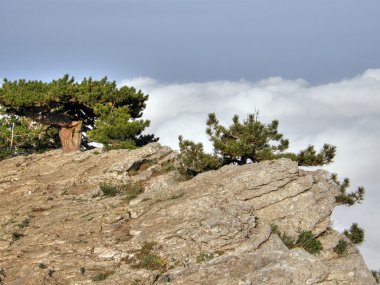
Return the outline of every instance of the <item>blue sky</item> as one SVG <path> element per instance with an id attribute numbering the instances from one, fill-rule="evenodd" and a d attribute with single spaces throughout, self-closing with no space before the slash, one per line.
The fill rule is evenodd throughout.
<path id="1" fill-rule="evenodd" d="M 247 0 L 86 0 L 0 0 L 0 11 L 1 42 L 0 49 L 0 77 L 49 79 L 69 73 L 79 78 L 86 76 L 100 77 L 106 75 L 115 80 L 140 76 L 146 76 L 167 82 L 181 82 L 248 79 L 253 81 L 272 76 L 280 76 L 291 79 L 302 78 L 314 84 L 324 83 L 351 77 L 366 70 L 380 65 L 380 39 L 378 35 L 380 30 L 380 0 L 355 1 L 351 0 L 323 0 L 313 1 L 295 0 L 283 1 L 267 0 L 263 1 Z"/>
<path id="2" fill-rule="evenodd" d="M 264 122 L 280 119 L 280 129 L 290 141 L 292 150 L 298 150 L 312 143 L 319 149 L 325 142 L 337 145 L 338 153 L 335 162 L 326 169 L 338 173 L 340 178 L 347 176 L 352 179 L 353 190 L 363 184 L 367 191 L 365 203 L 351 208 L 338 207 L 333 215 L 334 225 L 340 232 L 356 221 L 366 229 L 366 242 L 360 248 L 370 269 L 380 269 L 380 222 L 377 218 L 380 199 L 378 173 L 380 124 L 380 0 L 320 0 L 316 1 L 294 0 L 281 1 L 269 0 L 81 0 L 0 0 L 0 78 L 50 80 L 68 73 L 80 80 L 85 76 L 102 77 L 106 75 L 120 84 L 134 85 L 150 95 L 145 116 L 153 121 L 150 130 L 161 137 L 161 143 L 177 148 L 177 135 L 203 142 L 211 149 L 204 132 L 207 113 L 216 112 L 222 123 L 228 124 L 234 113 L 242 117 L 258 108 Z"/>

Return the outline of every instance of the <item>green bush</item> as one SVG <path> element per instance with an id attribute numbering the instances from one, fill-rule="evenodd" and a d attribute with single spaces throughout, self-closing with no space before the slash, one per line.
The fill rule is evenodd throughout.
<path id="1" fill-rule="evenodd" d="M 335 252 L 340 256 L 344 255 L 346 253 L 348 244 L 346 241 L 341 239 L 338 243 L 336 247 L 334 248 L 334 252 Z"/>
<path id="2" fill-rule="evenodd" d="M 113 197 L 119 195 L 124 195 L 125 199 L 129 201 L 135 198 L 144 191 L 144 188 L 141 182 L 128 182 L 124 184 L 114 184 L 106 182 L 100 184 L 100 188 L 103 194 L 108 197 Z"/>
<path id="3" fill-rule="evenodd" d="M 364 199 L 365 190 L 363 186 L 358 187 L 357 191 L 353 192 L 347 194 L 347 190 L 350 185 L 350 181 L 349 178 L 344 178 L 343 182 L 340 182 L 337 178 L 337 174 L 333 173 L 332 176 L 333 181 L 338 185 L 340 189 L 340 193 L 339 195 L 335 197 L 337 203 L 346 205 L 347 206 L 351 206 L 355 204 L 356 203 L 361 203 Z"/>
<path id="4" fill-rule="evenodd" d="M 290 249 L 298 247 L 300 247 L 304 249 L 308 252 L 312 254 L 315 254 L 321 252 L 319 251 L 323 249 L 321 242 L 315 238 L 315 236 L 309 231 L 302 231 L 296 240 L 292 237 L 289 236 L 284 233 L 279 235 L 284 244 Z"/>
<path id="5" fill-rule="evenodd" d="M 219 124 L 215 114 L 211 113 L 208 118 L 206 132 L 214 148 L 214 154 L 206 154 L 203 149 L 203 144 L 185 140 L 180 135 L 179 139 L 180 153 L 179 157 L 182 169 L 187 173 L 194 176 L 199 173 L 219 168 L 224 165 L 235 164 L 239 165 L 284 157 L 297 161 L 300 166 L 319 166 L 332 162 L 336 151 L 336 147 L 331 145 L 325 144 L 319 153 L 315 151 L 314 146 L 310 146 L 306 149 L 299 152 L 298 154 L 285 152 L 289 146 L 289 141 L 283 138 L 283 135 L 277 131 L 279 123 L 276 119 L 266 126 L 258 120 L 258 113 L 254 114 L 249 114 L 246 120 L 240 123 L 238 115 L 233 116 L 233 124 L 227 128 Z"/>
<path id="6" fill-rule="evenodd" d="M 184 140 L 182 136 L 179 136 L 179 144 L 180 150 L 179 159 L 180 165 L 179 172 L 185 175 L 194 176 L 202 172 L 212 170 L 216 170 L 222 166 L 222 160 L 215 155 L 205 154 L 202 143 L 195 143 L 189 140 Z"/>
<path id="7" fill-rule="evenodd" d="M 199 254 L 196 258 L 196 262 L 199 263 L 208 261 L 213 259 L 214 258 L 214 254 L 210 253 L 203 253 Z"/>
<path id="8" fill-rule="evenodd" d="M 350 239 L 352 243 L 357 244 L 361 244 L 364 240 L 365 234 L 364 229 L 360 228 L 357 223 L 353 223 L 349 230 L 345 230 L 343 233 Z"/>
<path id="9" fill-rule="evenodd" d="M 165 272 L 167 269 L 168 264 L 167 261 L 158 255 L 152 253 L 155 243 L 153 242 L 144 242 L 141 249 L 139 251 L 136 255 L 136 257 L 138 260 L 138 264 L 132 267 L 139 268 L 144 268 L 152 271 L 157 270 L 161 272 Z"/>
<path id="10" fill-rule="evenodd" d="M 105 182 L 100 184 L 100 190 L 102 191 L 103 195 L 108 196 L 106 197 L 111 197 L 115 196 L 119 194 L 119 190 L 118 190 L 117 186 L 116 186 Z"/>
<path id="11" fill-rule="evenodd" d="M 278 229 L 278 225 L 277 225 L 273 223 L 271 224 L 270 225 L 271 229 L 271 233 L 278 233 L 279 232 Z"/>
<path id="12" fill-rule="evenodd" d="M 283 242 L 289 249 L 294 248 L 295 240 L 294 238 L 290 236 L 285 233 L 279 233 L 279 236 Z"/>
<path id="13" fill-rule="evenodd" d="M 321 242 L 315 238 L 315 236 L 309 231 L 302 231 L 299 236 L 297 242 L 295 243 L 295 247 L 301 247 L 303 248 L 310 253 L 313 254 L 319 253 L 323 248 Z"/>

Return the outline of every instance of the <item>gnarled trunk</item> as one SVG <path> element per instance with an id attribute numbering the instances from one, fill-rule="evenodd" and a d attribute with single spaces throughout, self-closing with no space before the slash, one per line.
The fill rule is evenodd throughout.
<path id="1" fill-rule="evenodd" d="M 78 151 L 81 147 L 82 134 L 81 131 L 82 125 L 82 121 L 72 121 L 69 126 L 60 127 L 59 132 L 59 136 L 62 144 L 62 148 L 64 152 Z"/>

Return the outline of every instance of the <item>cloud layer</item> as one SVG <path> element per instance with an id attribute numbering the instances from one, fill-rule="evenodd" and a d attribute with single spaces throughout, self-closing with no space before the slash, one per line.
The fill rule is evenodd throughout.
<path id="1" fill-rule="evenodd" d="M 296 151 L 312 143 L 318 148 L 326 142 L 337 146 L 338 152 L 334 163 L 324 168 L 338 174 L 340 178 L 350 177 L 353 189 L 363 184 L 366 189 L 366 199 L 363 204 L 348 208 L 341 206 L 336 209 L 333 216 L 335 228 L 341 231 L 357 221 L 366 231 L 366 243 L 360 247 L 369 268 L 380 269 L 380 221 L 375 218 L 379 215 L 378 206 L 380 202 L 380 184 L 378 180 L 378 166 L 380 159 L 380 153 L 377 148 L 380 137 L 380 69 L 370 69 L 353 78 L 323 85 L 311 86 L 304 80 L 287 80 L 280 77 L 272 77 L 256 82 L 251 82 L 245 80 L 179 84 L 159 82 L 150 78 L 137 78 L 124 80 L 119 84 L 133 86 L 150 95 L 145 115 L 152 123 L 150 131 L 160 137 L 160 142 L 178 150 L 178 135 L 182 134 L 186 138 L 203 142 L 210 152 L 212 148 L 205 133 L 205 124 L 208 113 L 215 112 L 222 124 L 230 124 L 233 115 L 238 114 L 241 118 L 259 109 L 261 121 L 268 123 L 277 118 L 280 122 L 279 130 L 290 140 L 290 150 Z"/>

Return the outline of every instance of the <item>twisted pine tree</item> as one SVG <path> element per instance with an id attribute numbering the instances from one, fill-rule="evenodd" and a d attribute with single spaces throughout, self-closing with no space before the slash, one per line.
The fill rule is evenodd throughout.
<path id="1" fill-rule="evenodd" d="M 132 87 L 125 87 L 117 88 L 115 81 L 108 81 L 107 77 L 100 80 L 95 80 L 86 77 L 82 82 L 75 82 L 73 77 L 66 76 L 50 82 L 20 80 L 16 81 L 9 81 L 5 79 L 0 90 L 0 105 L 4 106 L 7 113 L 28 118 L 35 122 L 57 129 L 63 150 L 72 151 L 91 148 L 89 142 L 94 141 L 104 144 L 107 148 L 134 148 L 156 140 L 153 135 L 142 135 L 143 130 L 149 125 L 150 121 L 140 119 L 148 97 L 141 92 Z"/>
<path id="2" fill-rule="evenodd" d="M 179 141 L 180 151 L 180 159 L 183 172 L 193 175 L 205 171 L 212 169 L 216 169 L 224 165 L 231 164 L 235 164 L 242 165 L 250 162 L 252 163 L 284 157 L 297 161 L 300 166 L 318 166 L 331 163 L 335 157 L 336 147 L 326 143 L 321 150 L 317 153 L 314 146 L 310 146 L 305 150 L 300 151 L 298 154 L 285 152 L 289 148 L 289 143 L 288 139 L 284 139 L 282 134 L 278 132 L 279 121 L 274 120 L 269 124 L 263 124 L 258 119 L 258 113 L 254 114 L 249 114 L 246 120 L 240 123 L 238 115 L 233 116 L 232 125 L 228 127 L 222 126 L 213 112 L 208 116 L 206 132 L 214 148 L 214 155 L 208 155 L 204 154 L 202 144 L 197 144 L 188 140 L 184 140 L 181 136 Z M 206 160 L 213 163 L 205 163 Z M 195 169 L 193 165 L 199 166 Z M 202 165 L 206 166 L 202 169 Z"/>

